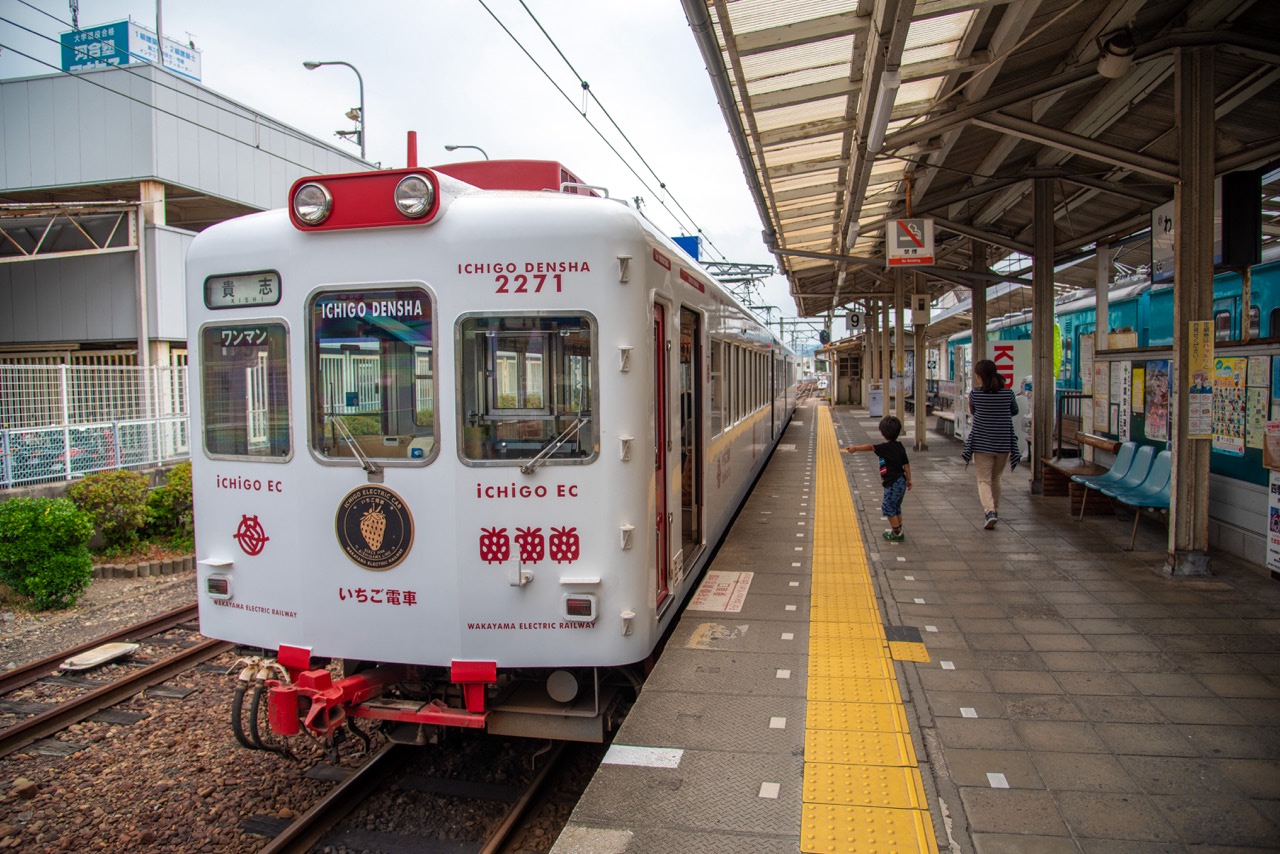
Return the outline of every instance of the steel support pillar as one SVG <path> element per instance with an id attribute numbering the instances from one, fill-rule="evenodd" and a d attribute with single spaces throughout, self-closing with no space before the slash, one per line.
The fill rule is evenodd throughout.
<path id="1" fill-rule="evenodd" d="M 914 449 L 920 451 L 928 451 L 927 432 L 927 368 L 926 339 L 927 325 L 917 325 L 913 316 L 915 374 L 913 395 L 915 403 L 914 408 Z M 913 291 L 920 286 L 920 278 L 913 273 Z"/>
<path id="2" fill-rule="evenodd" d="M 882 394 L 882 416 L 889 414 L 891 359 L 891 308 L 888 301 L 881 301 L 881 329 L 882 327 L 880 374 Z"/>
<path id="3" fill-rule="evenodd" d="M 971 364 L 988 357 L 986 335 L 988 319 L 987 314 L 987 282 L 976 281 L 971 288 L 971 317 L 972 331 Z M 971 257 L 970 266 L 973 271 L 984 271 L 987 267 L 987 245 L 975 239 L 970 242 Z M 966 386 L 971 385 L 966 375 L 965 380 Z"/>
<path id="4" fill-rule="evenodd" d="M 906 271 L 896 270 L 894 276 L 895 325 L 894 342 L 894 378 L 895 400 L 894 413 L 899 421 L 905 425 L 905 396 L 906 392 L 905 375 L 905 337 L 904 308 L 906 301 L 905 287 Z"/>
<path id="5" fill-rule="evenodd" d="M 1208 552 L 1210 437 L 1191 438 L 1189 387 L 1193 370 L 1191 323 L 1211 321 L 1213 272 L 1213 206 L 1204 201 L 1213 198 L 1215 170 L 1213 48 L 1184 48 L 1177 50 L 1175 77 L 1175 118 L 1181 157 L 1179 182 L 1175 185 L 1174 340 L 1172 443 L 1172 476 L 1166 572 L 1176 576 L 1208 575 L 1211 567 Z"/>
<path id="6" fill-rule="evenodd" d="M 879 349 L 880 344 L 879 313 L 874 300 L 868 300 L 866 304 L 867 312 L 867 326 L 868 332 L 864 346 L 863 373 L 867 382 L 866 391 L 864 395 L 864 405 L 869 408 L 870 402 L 870 384 L 877 381 L 878 377 Z"/>
<path id="7" fill-rule="evenodd" d="M 1033 245 L 1032 322 L 1033 394 L 1031 465 L 1032 475 L 1031 494 L 1043 494 L 1044 485 L 1042 457 L 1050 456 L 1055 412 L 1055 385 L 1053 368 L 1054 284 L 1054 221 L 1053 178 L 1035 178 L 1033 189 Z"/>

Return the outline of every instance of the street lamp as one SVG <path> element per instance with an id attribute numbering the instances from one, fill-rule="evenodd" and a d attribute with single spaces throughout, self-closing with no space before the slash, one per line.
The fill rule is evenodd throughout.
<path id="1" fill-rule="evenodd" d="M 360 147 L 361 159 L 366 159 L 365 130 L 366 126 L 362 76 L 355 66 L 344 61 L 304 61 L 303 65 L 306 69 L 313 70 L 322 66 L 336 65 L 348 67 L 356 74 L 359 86 L 359 106 L 354 110 L 348 111 L 346 116 L 359 124 L 356 131 L 336 131 L 341 138 L 354 134 L 357 138 Z"/>
<path id="2" fill-rule="evenodd" d="M 445 144 L 444 149 L 451 152 L 460 149 L 473 149 L 478 151 L 483 155 L 486 160 L 490 159 L 486 152 L 481 147 L 472 145 L 457 145 Z"/>

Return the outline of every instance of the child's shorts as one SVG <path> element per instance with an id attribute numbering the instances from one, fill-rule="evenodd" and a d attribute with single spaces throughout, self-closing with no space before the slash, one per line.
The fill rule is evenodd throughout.
<path id="1" fill-rule="evenodd" d="M 901 507 L 907 488 L 905 476 L 901 476 L 892 485 L 884 487 L 881 511 L 885 517 L 901 516 Z"/>

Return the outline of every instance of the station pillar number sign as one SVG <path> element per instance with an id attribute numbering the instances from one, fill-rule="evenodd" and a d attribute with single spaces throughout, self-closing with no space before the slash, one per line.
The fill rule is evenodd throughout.
<path id="1" fill-rule="evenodd" d="M 931 218 L 891 220 L 886 226 L 885 247 L 888 267 L 934 264 L 934 223 Z"/>

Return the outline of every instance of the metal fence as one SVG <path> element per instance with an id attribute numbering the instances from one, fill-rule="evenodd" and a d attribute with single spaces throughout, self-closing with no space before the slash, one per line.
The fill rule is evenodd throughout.
<path id="1" fill-rule="evenodd" d="M 139 367 L 0 365 L 0 488 L 76 478 L 92 472 L 121 468 L 152 466 L 188 458 L 190 451 L 186 366 Z"/>

